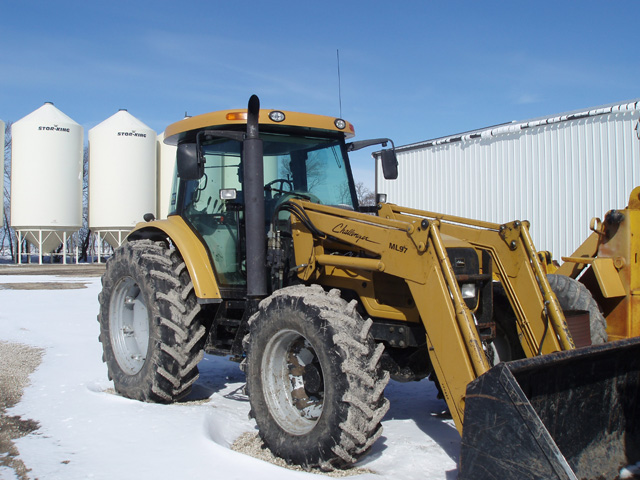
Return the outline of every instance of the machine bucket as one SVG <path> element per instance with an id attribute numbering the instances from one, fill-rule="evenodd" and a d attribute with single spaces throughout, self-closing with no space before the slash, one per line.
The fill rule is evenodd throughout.
<path id="1" fill-rule="evenodd" d="M 459 474 L 459 479 L 617 479 L 622 468 L 635 464 L 640 460 L 640 337 L 605 344 L 499 364 L 467 386 Z"/>

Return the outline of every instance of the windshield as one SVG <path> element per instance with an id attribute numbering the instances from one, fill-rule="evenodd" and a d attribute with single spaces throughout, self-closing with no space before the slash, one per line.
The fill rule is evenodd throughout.
<path id="1" fill-rule="evenodd" d="M 312 201 L 327 205 L 345 205 L 351 208 L 357 207 L 353 187 L 350 183 L 350 173 L 344 159 L 341 141 L 326 141 L 319 143 L 318 139 L 295 138 L 285 137 L 281 139 L 272 137 L 264 140 L 264 171 L 265 185 L 272 183 L 274 187 L 295 192 L 309 195 Z"/>
<path id="2" fill-rule="evenodd" d="M 356 207 L 355 198 L 342 148 L 343 143 L 337 140 L 308 137 L 294 137 L 286 135 L 262 134 L 263 145 L 264 179 L 265 186 L 280 190 L 309 195 L 313 201 L 327 205 L 346 205 L 352 208 Z M 203 146 L 206 161 L 205 171 L 209 168 L 224 168 L 219 174 L 222 179 L 221 188 L 235 188 L 242 191 L 241 143 L 236 141 L 218 140 Z"/>

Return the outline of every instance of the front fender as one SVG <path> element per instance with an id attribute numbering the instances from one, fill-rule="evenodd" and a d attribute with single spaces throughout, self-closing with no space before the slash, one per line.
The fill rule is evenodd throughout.
<path id="1" fill-rule="evenodd" d="M 201 303 L 215 303 L 222 298 L 214 273 L 208 253 L 203 243 L 180 216 L 170 216 L 165 220 L 160 220 L 138 224 L 128 235 L 127 240 L 151 238 L 169 238 L 180 253 L 185 263 L 194 286 L 195 294 Z"/>

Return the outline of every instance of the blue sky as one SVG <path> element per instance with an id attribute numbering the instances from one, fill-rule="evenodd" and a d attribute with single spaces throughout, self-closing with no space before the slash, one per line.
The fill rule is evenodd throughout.
<path id="1" fill-rule="evenodd" d="M 639 1 L 538 1 L 534 2 L 408 1 L 205 1 L 0 1 L 0 119 L 14 122 L 49 101 L 88 130 L 123 108 L 158 132 L 185 115 L 245 106 L 251 93 L 259 94 L 263 107 L 339 116 L 336 50 L 340 52 L 342 116 L 356 125 L 357 138 L 389 137 L 401 145 L 514 120 L 521 120 L 640 97 L 640 64 L 638 22 L 640 7 Z M 373 165 L 367 152 L 355 158 L 356 179 L 372 187 Z"/>

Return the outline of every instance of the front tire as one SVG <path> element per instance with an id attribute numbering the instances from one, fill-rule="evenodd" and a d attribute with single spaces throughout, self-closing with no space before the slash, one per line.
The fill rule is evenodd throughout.
<path id="1" fill-rule="evenodd" d="M 384 346 L 376 345 L 369 331 L 373 321 L 363 319 L 356 311 L 356 301 L 349 304 L 340 297 L 338 289 L 327 294 L 319 285 L 308 287 L 299 285 L 280 289 L 260 304 L 259 311 L 250 318 L 250 333 L 245 342 L 247 350 L 247 383 L 252 413 L 256 420 L 261 438 L 273 453 L 291 463 L 308 467 L 319 467 L 326 470 L 349 466 L 367 451 L 380 436 L 382 429 L 380 423 L 390 404 L 382 394 L 390 376 L 379 367 Z"/>
<path id="2" fill-rule="evenodd" d="M 187 269 L 178 252 L 164 243 L 147 240 L 128 241 L 117 249 L 109 260 L 102 281 L 103 288 L 99 296 L 100 310 L 98 317 L 100 325 L 100 341 L 103 347 L 103 360 L 107 365 L 109 379 L 113 380 L 116 392 L 126 397 L 147 402 L 169 403 L 181 399 L 189 393 L 192 385 L 198 377 L 197 365 L 203 356 L 203 349 L 206 338 L 206 327 L 201 309 L 197 302 Z"/>

